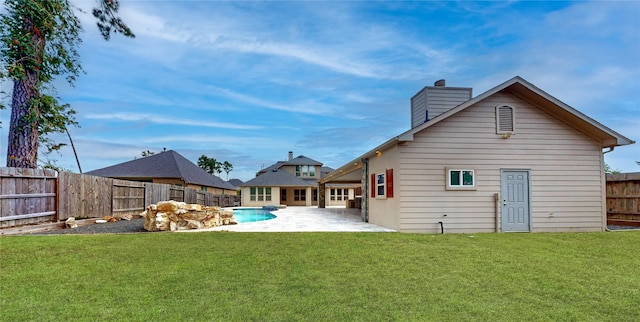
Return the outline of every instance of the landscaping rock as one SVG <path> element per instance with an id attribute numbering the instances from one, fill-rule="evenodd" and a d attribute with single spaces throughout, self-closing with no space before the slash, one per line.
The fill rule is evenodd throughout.
<path id="1" fill-rule="evenodd" d="M 65 222 L 65 227 L 68 228 L 77 228 L 78 226 L 75 220 L 75 217 L 69 217 Z"/>
<path id="2" fill-rule="evenodd" d="M 144 229 L 151 231 L 170 231 L 209 228 L 217 226 L 237 224 L 232 210 L 223 210 L 219 207 L 204 207 L 198 204 L 187 204 L 183 202 L 169 201 L 163 201 L 150 205 L 141 215 L 144 219 Z"/>

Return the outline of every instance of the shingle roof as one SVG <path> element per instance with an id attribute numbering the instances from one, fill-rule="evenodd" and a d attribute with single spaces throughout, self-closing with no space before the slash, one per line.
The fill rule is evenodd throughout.
<path id="1" fill-rule="evenodd" d="M 320 166 L 323 164 L 320 162 L 312 159 L 302 155 L 298 155 L 300 156 L 290 159 L 292 160 L 284 161 L 285 166 L 286 165 L 315 165 Z"/>
<path id="2" fill-rule="evenodd" d="M 262 169 L 256 173 L 256 176 L 260 176 L 264 174 L 280 168 L 286 165 L 307 165 L 322 166 L 321 162 L 314 160 L 303 155 L 299 155 L 299 156 L 286 161 L 278 161 L 274 164 Z"/>
<path id="3" fill-rule="evenodd" d="M 240 187 L 243 183 L 243 181 L 239 179 L 231 179 L 227 182 L 229 183 L 235 187 Z"/>
<path id="4" fill-rule="evenodd" d="M 264 173 L 242 184 L 241 186 L 251 186 L 255 187 L 260 186 L 315 186 L 317 185 L 314 179 L 310 182 L 305 181 L 286 171 L 282 170 L 275 169 Z"/>
<path id="5" fill-rule="evenodd" d="M 186 183 L 232 190 L 235 190 L 235 187 L 222 179 L 205 171 L 173 150 L 170 150 L 146 157 L 129 161 L 100 169 L 95 170 L 85 173 L 90 175 L 123 179 L 146 179 L 150 180 L 154 178 L 176 178 L 184 180 Z"/>

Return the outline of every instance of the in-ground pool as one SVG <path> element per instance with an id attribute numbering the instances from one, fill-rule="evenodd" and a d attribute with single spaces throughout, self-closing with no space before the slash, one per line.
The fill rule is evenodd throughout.
<path id="1" fill-rule="evenodd" d="M 233 210 L 235 220 L 239 223 L 253 222 L 260 221 L 269 220 L 277 217 L 269 212 L 273 210 L 267 210 L 259 208 L 241 208 Z"/>

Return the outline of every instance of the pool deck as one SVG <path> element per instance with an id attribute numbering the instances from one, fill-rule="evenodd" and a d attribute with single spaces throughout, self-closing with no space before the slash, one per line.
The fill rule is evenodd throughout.
<path id="1" fill-rule="evenodd" d="M 242 223 L 235 225 L 228 225 L 211 228 L 210 229 L 186 230 L 181 232 L 212 231 L 255 232 L 395 232 L 395 230 L 363 222 L 361 218 L 359 209 L 352 209 L 333 207 L 326 208 L 308 207 L 288 207 L 271 212 L 278 217 L 273 219 L 264 221 Z"/>

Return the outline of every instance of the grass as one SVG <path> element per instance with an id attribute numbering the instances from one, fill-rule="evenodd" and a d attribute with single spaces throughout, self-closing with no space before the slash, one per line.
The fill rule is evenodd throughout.
<path id="1" fill-rule="evenodd" d="M 160 233 L 132 235 L 72 235 L 0 237 L 0 320 L 77 321 L 116 320 L 139 321 L 159 320 L 290 321 L 383 321 L 398 320 L 421 321 L 640 321 L 640 232 L 543 234 L 427 235 L 390 233 L 217 233 Z"/>

